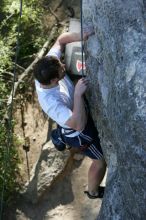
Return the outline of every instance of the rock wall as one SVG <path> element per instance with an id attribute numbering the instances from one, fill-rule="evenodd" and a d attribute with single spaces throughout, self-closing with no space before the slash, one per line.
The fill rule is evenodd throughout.
<path id="1" fill-rule="evenodd" d="M 136 0 L 83 0 L 83 17 L 84 25 L 87 26 L 89 22 L 94 25 L 95 35 L 89 38 L 86 44 L 86 61 L 87 71 L 90 81 L 90 87 L 88 93 L 88 98 L 93 117 L 100 134 L 101 142 L 104 153 L 108 166 L 107 186 L 100 213 L 97 219 L 104 220 L 146 220 L 146 210 L 145 206 L 146 202 L 146 129 L 146 41 L 146 0 Z"/>

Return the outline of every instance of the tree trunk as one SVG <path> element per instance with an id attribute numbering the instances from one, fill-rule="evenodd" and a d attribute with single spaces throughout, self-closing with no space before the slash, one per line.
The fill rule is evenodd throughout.
<path id="1" fill-rule="evenodd" d="M 95 31 L 95 35 L 90 37 L 86 44 L 86 62 L 87 70 L 90 80 L 90 86 L 88 94 L 89 102 L 93 118 L 99 131 L 102 146 L 108 167 L 108 172 L 106 189 L 101 209 L 98 218 L 100 220 L 146 220 L 146 127 L 146 0 L 127 0 L 83 0 L 83 14 L 85 27 L 91 21 Z"/>

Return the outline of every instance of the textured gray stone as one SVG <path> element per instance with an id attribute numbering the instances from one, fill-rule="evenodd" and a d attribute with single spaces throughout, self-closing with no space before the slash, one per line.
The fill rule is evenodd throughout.
<path id="1" fill-rule="evenodd" d="M 54 182 L 63 172 L 70 158 L 70 152 L 68 151 L 60 152 L 56 150 L 51 141 L 49 141 L 43 148 L 41 152 L 41 154 L 38 161 L 37 162 L 34 166 L 31 172 L 31 176 L 30 181 L 26 184 L 25 188 L 22 193 L 23 197 L 34 204 L 38 202 L 41 198 L 50 188 Z"/>
<path id="2" fill-rule="evenodd" d="M 83 0 L 83 5 L 84 27 L 91 21 L 95 31 L 95 36 L 90 37 L 86 44 L 86 62 L 87 70 L 90 80 L 90 87 L 87 95 L 89 100 L 90 107 L 96 125 L 99 131 L 102 146 L 109 170 L 107 180 L 107 187 L 98 219 L 103 220 L 146 220 L 146 156 L 146 116 L 146 1 L 138 0 Z"/>

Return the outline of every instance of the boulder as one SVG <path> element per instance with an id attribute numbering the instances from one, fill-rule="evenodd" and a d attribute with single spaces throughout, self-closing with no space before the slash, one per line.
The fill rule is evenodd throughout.
<path id="1" fill-rule="evenodd" d="M 22 196 L 28 201 L 29 201 L 34 204 L 38 202 L 45 193 L 49 190 L 52 185 L 57 179 L 64 171 L 69 161 L 70 157 L 70 152 L 66 150 L 62 152 L 56 150 L 53 145 L 51 141 L 48 142 L 48 143 L 44 145 L 40 155 L 39 159 L 32 169 L 31 174 L 30 181 L 26 183 L 25 187 L 22 193 Z"/>
<path id="2" fill-rule="evenodd" d="M 98 219 L 101 220 L 146 220 L 146 210 L 145 206 L 146 202 L 146 129 L 146 0 L 130 0 L 126 1 L 118 0 L 83 0 L 83 16 L 84 26 L 88 26 L 89 23 L 94 26 L 95 35 L 91 36 L 86 43 L 85 48 L 86 58 L 87 74 L 90 80 L 89 90 L 87 95 L 91 111 L 95 124 L 98 129 L 104 154 L 108 167 L 108 171 L 105 194 Z"/>

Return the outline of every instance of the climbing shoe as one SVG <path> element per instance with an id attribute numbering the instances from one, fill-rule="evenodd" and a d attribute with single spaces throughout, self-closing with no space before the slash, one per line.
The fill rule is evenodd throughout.
<path id="1" fill-rule="evenodd" d="M 104 192 L 105 187 L 101 186 L 99 186 L 98 189 L 98 194 L 97 195 L 93 195 L 88 192 L 90 191 L 84 191 L 84 193 L 89 197 L 87 198 L 92 199 L 103 198 Z"/>

